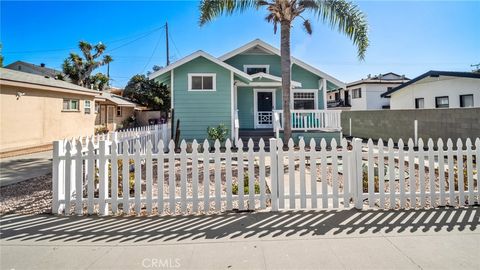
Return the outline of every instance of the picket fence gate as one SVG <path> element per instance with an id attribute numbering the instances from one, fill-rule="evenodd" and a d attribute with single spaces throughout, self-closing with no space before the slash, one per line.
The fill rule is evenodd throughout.
<path id="1" fill-rule="evenodd" d="M 130 214 L 165 215 L 205 213 L 227 211 L 235 209 L 244 210 L 268 209 L 275 211 L 286 209 L 371 207 L 382 208 L 410 208 L 446 206 L 460 206 L 478 204 L 480 196 L 479 182 L 480 138 L 475 139 L 475 146 L 468 138 L 465 143 L 458 139 L 454 148 L 453 142 L 449 139 L 445 146 L 440 138 L 435 146 L 430 138 L 425 149 L 421 138 L 418 142 L 418 148 L 414 148 L 413 140 L 409 140 L 406 148 L 401 139 L 395 148 L 391 138 L 385 148 L 382 139 L 375 146 L 371 139 L 365 146 L 360 139 L 354 139 L 350 145 L 345 138 L 338 143 L 333 139 L 329 146 L 323 138 L 318 146 L 313 138 L 307 147 L 302 139 L 296 147 L 291 139 L 285 149 L 281 139 L 269 139 L 269 149 L 265 149 L 265 143 L 261 139 L 257 151 L 251 138 L 245 147 L 240 139 L 233 148 L 230 139 L 222 146 L 217 139 L 213 146 L 206 140 L 200 145 L 195 141 L 191 144 L 182 141 L 178 150 L 171 140 L 167 146 L 161 140 L 135 140 L 133 149 L 129 140 L 119 141 L 107 138 L 96 145 L 93 139 L 87 140 L 87 147 L 80 141 L 54 141 L 53 172 L 53 195 L 52 212 L 59 214 Z"/>

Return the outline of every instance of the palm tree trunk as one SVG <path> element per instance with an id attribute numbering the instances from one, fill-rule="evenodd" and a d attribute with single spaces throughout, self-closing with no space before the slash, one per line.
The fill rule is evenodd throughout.
<path id="1" fill-rule="evenodd" d="M 287 145 L 292 135 L 291 124 L 290 100 L 291 94 L 291 66 L 290 43 L 290 38 L 291 22 L 287 20 L 283 20 L 281 23 L 281 60 L 282 82 L 283 100 L 284 136 L 284 145 Z"/>

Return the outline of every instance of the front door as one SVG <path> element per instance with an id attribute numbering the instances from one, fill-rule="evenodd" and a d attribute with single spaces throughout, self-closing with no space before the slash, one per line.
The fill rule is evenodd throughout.
<path id="1" fill-rule="evenodd" d="M 275 90 L 267 89 L 269 90 L 263 89 L 256 89 L 254 95 L 255 99 L 254 101 L 255 109 L 254 118 L 255 128 L 273 128 L 273 112 L 272 112 L 275 108 Z"/>

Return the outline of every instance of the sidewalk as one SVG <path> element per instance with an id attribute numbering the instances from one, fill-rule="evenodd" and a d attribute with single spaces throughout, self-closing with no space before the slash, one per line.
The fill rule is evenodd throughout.
<path id="1" fill-rule="evenodd" d="M 3 186 L 19 182 L 36 177 L 45 175 L 51 173 L 52 167 L 52 151 L 46 151 L 37 153 L 7 158 L 0 159 L 0 186 Z"/>
<path id="2" fill-rule="evenodd" d="M 354 210 L 296 211 L 231 214 L 203 216 L 151 217 L 146 218 L 128 217 L 64 217 L 47 215 L 31 216 L 8 215 L 1 218 L 1 269 L 193 269 L 386 269 L 398 268 L 407 269 L 479 269 L 478 251 L 480 246 L 479 207 L 461 209 L 408 210 L 390 211 L 360 211 Z"/>

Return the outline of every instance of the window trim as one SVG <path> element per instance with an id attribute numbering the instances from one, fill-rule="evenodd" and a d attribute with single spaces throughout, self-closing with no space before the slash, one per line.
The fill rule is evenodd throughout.
<path id="1" fill-rule="evenodd" d="M 362 89 L 360 86 L 359 88 L 355 88 L 350 90 L 351 94 L 351 98 L 354 99 L 361 99 L 362 97 Z M 355 89 L 356 90 L 360 91 L 359 92 L 359 96 L 357 97 L 354 96 Z"/>
<path id="2" fill-rule="evenodd" d="M 216 91 L 216 73 L 188 73 L 188 91 L 197 92 L 209 92 Z M 192 89 L 192 77 L 194 77 L 195 76 L 208 77 L 212 77 L 212 89 Z M 202 79 L 202 88 L 203 88 L 203 77 Z"/>
<path id="3" fill-rule="evenodd" d="M 450 108 L 449 97 L 450 96 L 436 96 L 435 99 L 435 108 Z M 438 107 L 438 102 L 437 100 L 441 98 L 446 98 L 448 102 L 448 106 L 446 107 Z"/>
<path id="4" fill-rule="evenodd" d="M 62 112 L 80 112 L 80 100 L 78 99 L 67 98 L 63 98 L 62 101 Z M 71 103 L 72 101 L 76 101 L 77 103 L 77 109 L 71 109 L 70 106 L 71 108 Z M 63 103 L 67 100 L 69 101 L 69 107 L 68 109 L 64 109 L 63 107 Z"/>
<path id="5" fill-rule="evenodd" d="M 89 100 L 84 100 L 84 113 L 87 114 L 91 114 L 91 101 Z M 87 111 L 88 108 L 88 113 Z M 88 107 L 87 105 L 88 103 Z"/>
<path id="6" fill-rule="evenodd" d="M 258 64 L 246 64 L 248 65 L 243 65 L 243 68 L 244 72 L 248 74 L 247 71 L 248 68 L 265 68 L 266 70 L 265 74 L 270 74 L 270 65 Z"/>
<path id="7" fill-rule="evenodd" d="M 425 98 L 421 97 L 417 98 L 414 99 L 415 105 L 414 103 L 415 109 L 424 109 L 425 107 Z M 418 105 L 417 100 L 423 100 L 423 108 L 420 108 L 416 105 Z"/>
<path id="8" fill-rule="evenodd" d="M 472 94 L 463 94 L 465 95 L 460 95 L 460 108 L 469 108 L 474 107 L 475 106 L 474 99 L 474 95 Z M 470 107 L 470 106 L 468 107 L 464 106 L 463 102 L 462 101 L 462 97 L 466 97 L 467 96 L 471 96 L 472 98 L 472 106 Z"/>
<path id="9" fill-rule="evenodd" d="M 291 102 L 290 101 L 291 110 L 295 110 L 294 107 L 294 93 L 314 93 L 314 109 L 312 110 L 318 110 L 318 89 L 292 89 L 290 98 Z"/>

